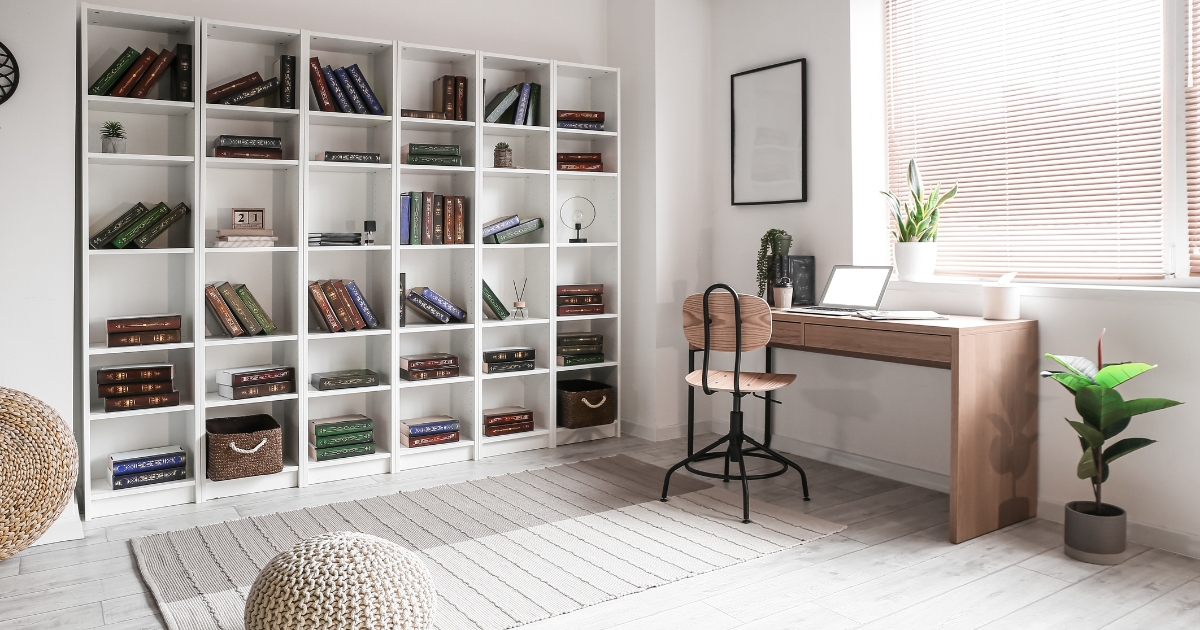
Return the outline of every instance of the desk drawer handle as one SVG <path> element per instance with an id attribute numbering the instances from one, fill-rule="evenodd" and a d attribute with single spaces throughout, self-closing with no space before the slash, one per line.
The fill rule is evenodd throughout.
<path id="1" fill-rule="evenodd" d="M 233 442 L 230 442 L 230 448 L 236 452 L 243 454 L 251 454 L 255 453 L 260 449 L 266 444 L 268 440 L 267 438 L 263 438 L 258 444 L 258 445 L 248 450 L 240 448 Z"/>
<path id="2" fill-rule="evenodd" d="M 607 398 L 606 396 L 603 396 L 600 402 L 594 405 L 585 398 L 581 398 L 582 402 L 590 408 L 593 409 L 599 408 L 601 406 L 606 402 Z"/>

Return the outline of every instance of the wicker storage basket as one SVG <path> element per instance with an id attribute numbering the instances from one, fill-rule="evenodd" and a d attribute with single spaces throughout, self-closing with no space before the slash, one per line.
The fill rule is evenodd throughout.
<path id="1" fill-rule="evenodd" d="M 557 381 L 557 426 L 573 429 L 591 427 L 609 424 L 615 421 L 617 414 L 617 394 L 615 388 L 604 383 L 581 379 Z"/>
<path id="2" fill-rule="evenodd" d="M 207 419 L 206 424 L 207 452 L 207 477 L 212 480 L 219 481 L 259 475 L 274 474 L 282 471 L 282 431 L 280 425 L 268 414 L 257 414 L 248 416 Z"/>

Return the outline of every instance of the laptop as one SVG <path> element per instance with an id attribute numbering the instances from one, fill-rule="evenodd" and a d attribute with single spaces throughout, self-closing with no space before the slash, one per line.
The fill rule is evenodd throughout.
<path id="1" fill-rule="evenodd" d="M 861 311 L 876 311 L 886 291 L 892 270 L 891 266 L 863 266 L 837 265 L 832 270 L 820 300 L 818 306 L 785 309 L 784 312 L 841 316 L 852 316 Z"/>

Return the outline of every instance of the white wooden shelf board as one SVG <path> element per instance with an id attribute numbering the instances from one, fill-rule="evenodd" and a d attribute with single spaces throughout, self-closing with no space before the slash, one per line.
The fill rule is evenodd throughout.
<path id="1" fill-rule="evenodd" d="M 519 125 L 495 123 L 483 123 L 483 133 L 487 136 L 525 136 L 525 137 L 546 135 L 551 128 L 544 126 Z"/>
<path id="2" fill-rule="evenodd" d="M 129 248 L 127 249 L 89 249 L 87 253 L 91 256 L 132 255 L 176 254 L 192 254 L 196 251 L 191 248 Z"/>
<path id="3" fill-rule="evenodd" d="M 171 406 L 119 411 L 115 412 L 105 412 L 102 407 L 98 409 L 93 407 L 88 416 L 89 421 L 106 420 L 171 413 L 193 411 L 196 405 L 190 403 Z"/>
<path id="4" fill-rule="evenodd" d="M 173 350 L 190 348 L 194 347 L 194 343 L 190 342 L 186 342 L 163 344 L 136 345 L 132 346 L 116 347 L 107 347 L 105 342 L 99 342 L 90 344 L 88 354 L 93 355 L 116 354 Z"/>
<path id="5" fill-rule="evenodd" d="M 381 115 L 317 111 L 309 111 L 308 116 L 310 125 L 348 127 L 375 127 L 391 123 L 394 117 L 388 115 Z"/>
<path id="6" fill-rule="evenodd" d="M 402 253 L 425 251 L 450 250 L 458 249 L 465 250 L 474 250 L 475 244 L 461 244 L 413 245 L 409 245 L 400 245 L 399 248 Z"/>
<path id="7" fill-rule="evenodd" d="M 393 248 L 389 245 L 347 245 L 345 246 L 309 246 L 307 251 L 311 254 L 316 253 L 332 253 L 336 252 L 340 253 L 353 252 L 380 251 L 388 251 Z"/>
<path id="8" fill-rule="evenodd" d="M 314 332 L 308 334 L 308 340 L 340 339 L 358 337 L 380 336 L 391 334 L 391 329 L 387 328 L 381 328 L 369 329 L 335 332 Z"/>
<path id="9" fill-rule="evenodd" d="M 551 321 L 547 318 L 528 318 L 530 319 L 520 320 L 509 319 L 503 320 L 485 320 L 482 325 L 486 328 L 492 327 L 521 326 L 547 324 Z"/>
<path id="10" fill-rule="evenodd" d="M 472 166 L 448 166 L 424 165 L 402 164 L 400 167 L 401 172 L 406 172 L 414 174 L 462 173 L 471 173 L 477 169 Z"/>
<path id="11" fill-rule="evenodd" d="M 281 108 L 241 105 L 207 104 L 205 108 L 205 115 L 211 119 L 258 121 L 285 121 L 298 117 L 301 112 L 297 109 L 285 109 Z"/>
<path id="12" fill-rule="evenodd" d="M 619 174 L 614 172 L 596 172 L 574 171 L 555 171 L 560 179 L 573 180 L 588 180 L 610 178 L 618 177 Z"/>
<path id="13" fill-rule="evenodd" d="M 532 431 L 519 433 L 515 433 L 491 437 L 483 437 L 484 444 L 503 442 L 518 439 L 534 437 L 548 435 L 549 429 L 535 429 Z"/>
<path id="14" fill-rule="evenodd" d="M 282 342 L 295 341 L 298 339 L 298 335 L 294 333 L 281 333 L 277 332 L 269 335 L 262 335 L 231 337 L 206 337 L 203 344 L 208 347 Z"/>
<path id="15" fill-rule="evenodd" d="M 605 131 L 583 130 L 556 128 L 557 133 L 559 140 L 593 140 L 601 138 L 613 138 L 617 137 L 618 133 L 614 131 Z"/>
<path id="16" fill-rule="evenodd" d="M 122 497 L 148 494 L 180 488 L 195 486 L 196 482 L 195 478 L 186 478 L 181 480 L 151 484 L 130 488 L 116 490 L 112 489 L 110 483 L 107 478 L 93 478 L 91 485 L 92 501 L 99 501 Z"/>
<path id="17" fill-rule="evenodd" d="M 528 177 L 545 176 L 551 171 L 544 169 L 500 168 L 484 168 L 481 169 L 485 176 L 496 177 Z"/>
<path id="18" fill-rule="evenodd" d="M 205 408 L 213 408 L 265 402 L 271 402 L 287 400 L 294 400 L 298 398 L 298 394 L 294 392 L 273 395 L 239 399 L 230 399 L 222 397 L 216 392 L 206 392 L 204 404 Z"/>
<path id="19" fill-rule="evenodd" d="M 407 323 L 405 326 L 396 328 L 396 334 L 409 334 L 431 332 L 439 332 L 463 330 L 470 330 L 474 328 L 474 323 L 468 322 L 466 323 L 451 323 L 445 324 L 423 323 Z"/>
<path id="20" fill-rule="evenodd" d="M 374 163 L 339 162 L 312 160 L 308 162 L 309 171 L 314 172 L 345 172 L 349 173 L 358 172 L 390 172 L 392 165 L 386 162 Z"/>
<path id="21" fill-rule="evenodd" d="M 461 439 L 457 442 L 453 442 L 412 448 L 408 448 L 401 446 L 397 449 L 397 454 L 402 457 L 440 451 L 453 450 L 464 448 L 468 448 L 474 446 L 475 442 L 469 439 Z"/>
<path id="22" fill-rule="evenodd" d="M 598 368 L 603 368 L 616 367 L 619 362 L 611 361 L 606 361 L 604 362 L 572 366 L 557 366 L 557 372 L 584 370 Z"/>
<path id="23" fill-rule="evenodd" d="M 369 387 L 362 387 L 327 390 L 317 390 L 308 383 L 308 397 L 312 398 L 359 394 L 378 392 L 386 392 L 392 390 L 392 385 L 387 384 Z"/>
<path id="24" fill-rule="evenodd" d="M 474 128 L 476 124 L 472 121 L 445 120 L 420 118 L 402 117 L 400 125 L 402 130 L 411 131 L 423 131 L 450 132 Z"/>
<path id="25" fill-rule="evenodd" d="M 206 168 L 219 169 L 271 170 L 284 170 L 299 167 L 299 160 L 252 159 L 207 157 L 205 161 Z"/>
<path id="26" fill-rule="evenodd" d="M 223 254 L 236 253 L 243 254 L 266 253 L 274 253 L 297 252 L 299 247 L 291 246 L 274 246 L 272 247 L 254 247 L 232 248 L 207 247 L 203 250 L 206 255 L 211 254 Z"/>
<path id="27" fill-rule="evenodd" d="M 559 316 L 558 320 L 560 323 L 568 321 L 597 320 L 598 319 L 616 319 L 619 315 L 615 313 L 604 313 L 602 314 L 579 315 Z"/>
<path id="28" fill-rule="evenodd" d="M 184 116 L 191 113 L 196 109 L 194 103 L 189 101 L 179 101 L 88 95 L 87 100 L 89 111 L 177 116 Z"/>
<path id="29" fill-rule="evenodd" d="M 619 243 L 613 242 L 587 242 L 585 243 L 558 243 L 556 247 L 570 249 L 576 248 L 617 247 Z"/>
<path id="30" fill-rule="evenodd" d="M 313 469 L 325 468 L 376 460 L 391 458 L 391 453 L 387 451 L 377 451 L 376 453 L 323 461 L 316 461 L 309 458 L 308 463 L 308 468 Z"/>
<path id="31" fill-rule="evenodd" d="M 486 373 L 481 374 L 481 377 L 485 380 L 494 380 L 498 379 L 520 377 L 547 374 L 551 371 L 547 368 L 535 368 L 535 369 L 494 374 Z"/>
<path id="32" fill-rule="evenodd" d="M 402 389 L 454 384 L 459 383 L 469 383 L 475 380 L 472 375 L 444 378 L 409 381 L 399 378 L 397 379 L 398 383 L 397 387 Z"/>
<path id="33" fill-rule="evenodd" d="M 550 243 L 504 243 L 500 244 L 490 243 L 484 243 L 483 248 L 488 250 L 495 249 L 510 249 L 533 248 L 548 248 Z"/>
<path id="34" fill-rule="evenodd" d="M 195 161 L 194 156 L 169 155 L 148 155 L 126 154 L 96 153 L 88 153 L 88 160 L 90 164 L 101 165 L 159 166 L 181 167 L 192 165 Z"/>

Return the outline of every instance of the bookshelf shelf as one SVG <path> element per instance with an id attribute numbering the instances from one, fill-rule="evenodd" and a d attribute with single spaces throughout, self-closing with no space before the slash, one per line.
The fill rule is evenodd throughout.
<path id="1" fill-rule="evenodd" d="M 299 116 L 299 109 L 285 109 L 274 107 L 267 107 L 238 105 L 208 104 L 204 107 L 206 116 L 210 119 L 245 121 L 285 121 L 294 119 Z"/>
<path id="2" fill-rule="evenodd" d="M 291 333 L 277 333 L 269 335 L 263 335 L 232 337 L 206 337 L 203 344 L 207 347 L 271 343 L 295 341 L 298 339 L 298 335 Z"/>
<path id="3" fill-rule="evenodd" d="M 193 348 L 195 343 L 189 342 L 185 342 L 165 344 L 140 345 L 119 347 L 107 347 L 106 343 L 102 342 L 90 344 L 87 352 L 91 355 L 103 355 L 137 353 L 146 352 L 157 352 Z"/>
<path id="4" fill-rule="evenodd" d="M 392 123 L 393 119 L 392 115 L 380 115 L 334 112 L 310 111 L 308 115 L 310 125 L 371 128 Z"/>
<path id="5" fill-rule="evenodd" d="M 234 253 L 243 254 L 268 253 L 294 253 L 298 251 L 298 247 L 290 246 L 277 246 L 275 247 L 258 247 L 228 248 L 208 247 L 204 249 L 204 255 L 221 254 L 230 254 Z"/>
<path id="6" fill-rule="evenodd" d="M 214 408 L 280 401 L 291 400 L 297 400 L 298 394 L 294 393 L 276 394 L 276 395 L 239 399 L 230 399 L 222 397 L 217 392 L 206 392 L 204 406 L 207 408 Z"/>
<path id="7" fill-rule="evenodd" d="M 618 363 L 614 361 L 607 361 L 605 362 L 573 366 L 558 366 L 556 370 L 560 372 L 586 370 L 591 369 L 617 367 Z"/>
<path id="8" fill-rule="evenodd" d="M 475 244 L 442 244 L 440 245 L 403 245 L 399 247 L 401 251 L 405 253 L 427 251 L 450 250 L 474 250 Z"/>
<path id="9" fill-rule="evenodd" d="M 195 161 L 195 156 L 173 155 L 144 155 L 97 153 L 88 153 L 88 163 L 96 165 L 158 166 L 182 167 L 192 165 Z"/>
<path id="10" fill-rule="evenodd" d="M 550 369 L 546 368 L 536 368 L 532 370 L 527 370 L 494 374 L 488 373 L 480 374 L 484 380 L 492 380 L 540 375 L 550 373 Z"/>
<path id="11" fill-rule="evenodd" d="M 541 126 L 488 123 L 483 123 L 483 131 L 485 135 L 493 136 L 542 136 L 546 134 L 550 131 L 549 127 Z"/>
<path id="12" fill-rule="evenodd" d="M 474 440 L 466 439 L 461 439 L 457 442 L 424 446 L 413 448 L 401 447 L 396 450 L 399 457 L 416 456 L 441 451 L 445 451 L 470 448 L 475 445 Z"/>
<path id="13" fill-rule="evenodd" d="M 364 245 L 362 246 L 312 246 L 308 248 L 308 254 L 327 253 L 347 253 L 360 252 L 383 251 L 389 251 L 392 249 L 390 245 Z"/>
<path id="14" fill-rule="evenodd" d="M 378 392 L 390 392 L 393 386 L 389 384 L 375 386 L 328 390 L 320 391 L 308 385 L 308 397 L 313 398 L 329 397 Z"/>
<path id="15" fill-rule="evenodd" d="M 614 313 L 605 313 L 601 314 L 579 315 L 561 316 L 557 318 L 560 323 L 564 322 L 577 321 L 591 320 L 614 319 L 618 318 L 618 314 Z"/>
<path id="16" fill-rule="evenodd" d="M 484 328 L 512 327 L 517 326 L 533 326 L 546 324 L 550 323 L 550 319 L 544 318 L 531 318 L 523 320 L 515 320 L 511 319 L 501 320 L 486 320 L 482 323 Z"/>
<path id="17" fill-rule="evenodd" d="M 473 128 L 476 124 L 472 121 L 465 121 L 401 117 L 401 129 L 407 131 L 422 131 L 449 132 Z"/>
<path id="18" fill-rule="evenodd" d="M 557 176 L 561 179 L 574 180 L 587 180 L 601 178 L 614 178 L 618 176 L 618 173 L 612 172 L 588 172 L 556 171 Z"/>
<path id="19" fill-rule="evenodd" d="M 104 249 L 88 250 L 88 256 L 113 256 L 136 255 L 171 254 L 192 254 L 195 252 L 190 248 L 182 248 L 158 247 L 156 248 Z"/>
<path id="20" fill-rule="evenodd" d="M 366 329 L 350 331 L 310 333 L 307 336 L 309 340 L 342 339 L 361 337 L 379 336 L 391 334 L 391 330 L 386 328 L 378 328 L 374 329 Z"/>
<path id="21" fill-rule="evenodd" d="M 197 484 L 195 478 L 186 478 L 181 480 L 117 490 L 113 490 L 107 479 L 98 477 L 92 479 L 92 500 L 96 501 L 163 492 L 181 488 L 193 487 Z"/>
<path id="22" fill-rule="evenodd" d="M 397 334 L 410 334 L 432 332 L 447 332 L 459 330 L 473 330 L 476 324 L 472 323 L 442 324 L 426 323 L 409 323 L 404 326 L 396 329 Z"/>
<path id="23" fill-rule="evenodd" d="M 89 421 L 108 420 L 112 420 L 124 418 L 193 411 L 196 405 L 190 403 L 167 407 L 161 407 L 111 412 L 93 409 L 88 415 Z"/>
<path id="24" fill-rule="evenodd" d="M 210 169 L 280 170 L 285 170 L 295 168 L 299 166 L 298 160 L 249 159 L 206 157 L 205 166 Z"/>
<path id="25" fill-rule="evenodd" d="M 588 242 L 586 243 L 558 243 L 556 247 L 565 249 L 586 248 L 613 248 L 618 247 L 618 243 L 612 242 Z"/>
<path id="26" fill-rule="evenodd" d="M 527 432 L 510 434 L 491 437 L 483 437 L 484 444 L 493 443 L 505 442 L 548 435 L 550 429 L 535 429 L 535 430 Z"/>
<path id="27" fill-rule="evenodd" d="M 550 247 L 550 243 L 504 243 L 500 244 L 490 243 L 483 243 L 483 249 L 487 250 L 528 249 L 541 249 Z"/>
<path id="28" fill-rule="evenodd" d="M 330 460 L 319 462 L 309 458 L 307 464 L 310 469 L 316 469 L 334 467 L 371 461 L 390 459 L 392 454 L 386 451 L 377 451 L 376 453 Z"/>
<path id="29" fill-rule="evenodd" d="M 461 376 L 457 377 L 412 381 L 407 381 L 399 378 L 397 387 L 402 389 L 443 385 L 450 385 L 460 383 L 469 383 L 475 380 L 473 376 Z"/>
<path id="30" fill-rule="evenodd" d="M 416 174 L 426 173 L 430 174 L 445 173 L 469 173 L 473 172 L 477 169 L 472 166 L 447 166 L 421 165 L 403 164 L 399 167 L 401 171 Z"/>
<path id="31" fill-rule="evenodd" d="M 138 99 L 134 98 L 88 95 L 87 100 L 88 111 L 176 116 L 185 116 L 195 112 L 195 104 L 187 101 L 177 101 L 153 99 Z"/>
<path id="32" fill-rule="evenodd" d="M 614 138 L 618 136 L 617 132 L 611 131 L 598 131 L 586 130 L 564 129 L 556 129 L 557 135 L 560 140 L 580 140 L 585 141 L 594 140 L 600 138 Z"/>
<path id="33" fill-rule="evenodd" d="M 308 165 L 310 172 L 387 172 L 391 170 L 392 165 L 389 163 L 348 163 L 317 161 L 310 161 Z"/>
<path id="34" fill-rule="evenodd" d="M 493 168 L 484 168 L 482 170 L 485 176 L 498 177 L 515 177 L 517 178 L 543 176 L 548 175 L 550 171 L 545 169 Z"/>

